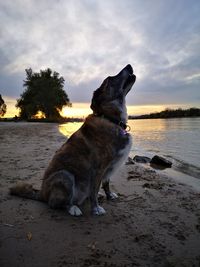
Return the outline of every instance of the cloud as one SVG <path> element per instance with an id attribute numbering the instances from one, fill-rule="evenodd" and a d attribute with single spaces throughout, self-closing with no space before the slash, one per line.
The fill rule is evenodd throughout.
<path id="1" fill-rule="evenodd" d="M 185 0 L 169 1 L 155 0 L 151 1 L 127 0 L 122 1 L 118 0 L 100 0 L 94 1 L 90 0 L 64 1 L 43 0 L 39 1 L 33 0 L 27 1 L 23 0 L 9 1 L 0 2 L 0 18 L 1 22 L 0 39 L 0 92 L 8 96 L 18 96 L 22 91 L 22 81 L 25 75 L 24 69 L 30 67 L 35 71 L 48 67 L 59 72 L 66 79 L 66 88 L 71 100 L 78 102 L 89 102 L 92 94 L 106 76 L 115 74 L 129 62 L 133 65 L 137 77 L 137 81 L 134 88 L 135 92 L 128 97 L 128 104 L 136 104 L 171 103 L 175 101 L 196 101 L 199 96 L 199 88 L 200 58 L 199 54 L 200 40 L 199 32 L 200 22 L 199 14 L 200 8 L 200 3 L 194 0 L 189 2 Z"/>

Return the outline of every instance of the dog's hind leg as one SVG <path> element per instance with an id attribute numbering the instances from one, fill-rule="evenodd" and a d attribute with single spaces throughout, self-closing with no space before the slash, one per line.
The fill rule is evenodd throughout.
<path id="1" fill-rule="evenodd" d="M 74 205 L 72 205 L 68 207 L 68 211 L 70 215 L 75 216 L 81 216 L 82 215 L 82 211 L 80 210 L 78 206 Z"/>
<path id="2" fill-rule="evenodd" d="M 66 197 L 68 192 L 66 191 L 68 190 L 66 190 L 60 186 L 54 185 L 50 193 L 48 201 L 48 205 L 52 208 L 54 209 L 61 208 L 65 206 L 67 202 L 67 197 Z"/>
<path id="3" fill-rule="evenodd" d="M 51 208 L 66 208 L 70 215 L 77 216 L 83 215 L 80 209 L 73 203 L 74 199 L 74 177 L 72 174 L 65 170 L 61 170 L 57 172 L 56 172 L 50 176 L 46 182 L 46 187 L 50 187 L 49 194 L 48 203 Z"/>

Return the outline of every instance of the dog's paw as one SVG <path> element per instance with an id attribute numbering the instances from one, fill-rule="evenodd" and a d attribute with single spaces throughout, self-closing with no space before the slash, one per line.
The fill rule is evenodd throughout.
<path id="1" fill-rule="evenodd" d="M 118 198 L 118 195 L 116 193 L 112 192 L 111 191 L 108 195 L 107 193 L 107 199 L 110 200 L 114 200 Z"/>
<path id="2" fill-rule="evenodd" d="M 73 216 L 81 216 L 82 214 L 81 210 L 75 205 L 71 206 L 68 210 L 69 214 Z"/>
<path id="3" fill-rule="evenodd" d="M 93 207 L 92 212 L 93 215 L 104 215 L 106 212 L 103 207 L 102 207 L 98 205 L 99 206 Z"/>

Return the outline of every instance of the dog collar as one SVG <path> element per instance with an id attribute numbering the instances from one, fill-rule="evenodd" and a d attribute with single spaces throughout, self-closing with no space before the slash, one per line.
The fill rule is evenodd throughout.
<path id="1" fill-rule="evenodd" d="M 124 123 L 123 121 L 114 119 L 106 116 L 104 115 L 99 115 L 95 114 L 95 116 L 99 117 L 104 118 L 115 124 L 119 126 L 123 129 L 124 132 L 129 132 L 131 130 L 130 126 Z"/>

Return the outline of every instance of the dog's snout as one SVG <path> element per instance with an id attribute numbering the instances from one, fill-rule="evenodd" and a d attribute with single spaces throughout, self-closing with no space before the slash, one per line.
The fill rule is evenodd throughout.
<path id="1" fill-rule="evenodd" d="M 129 75 L 132 75 L 133 73 L 133 69 L 131 65 L 129 64 L 124 68 L 128 71 Z"/>
<path id="2" fill-rule="evenodd" d="M 132 76 L 133 74 L 133 69 L 131 65 L 129 64 L 123 68 L 116 76 L 111 76 L 111 78 L 122 77 L 127 77 L 127 75 L 130 76 L 128 75 Z"/>

